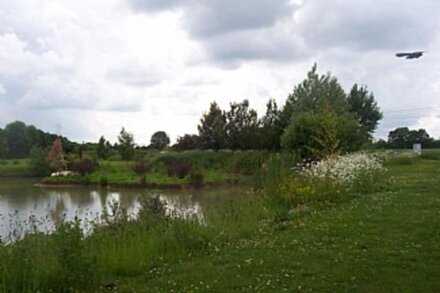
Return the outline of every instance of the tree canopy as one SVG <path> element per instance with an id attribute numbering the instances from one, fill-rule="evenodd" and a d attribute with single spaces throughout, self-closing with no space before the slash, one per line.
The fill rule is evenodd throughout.
<path id="1" fill-rule="evenodd" d="M 156 131 L 152 136 L 150 142 L 150 147 L 161 150 L 163 149 L 170 144 L 170 139 L 168 135 L 163 131 Z"/>
<path id="2" fill-rule="evenodd" d="M 134 156 L 135 153 L 134 146 L 135 148 L 134 135 L 126 131 L 124 127 L 122 127 L 122 128 L 119 135 L 118 136 L 118 148 L 120 155 L 123 160 L 132 160 Z"/>

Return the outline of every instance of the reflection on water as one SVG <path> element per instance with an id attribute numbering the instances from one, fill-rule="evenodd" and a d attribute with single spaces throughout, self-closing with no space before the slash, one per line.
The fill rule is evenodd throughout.
<path id="1" fill-rule="evenodd" d="M 97 221 L 105 209 L 110 212 L 110 208 L 116 204 L 127 208 L 128 214 L 134 217 L 139 209 L 139 197 L 144 196 L 153 196 L 158 195 L 167 205 L 167 214 L 174 217 L 196 217 L 203 221 L 204 214 L 215 207 L 218 203 L 228 197 L 240 195 L 240 191 L 231 189 L 202 191 L 163 191 L 115 190 L 80 188 L 43 188 L 34 186 L 35 181 L 27 179 L 0 179 L 0 236 L 3 241 L 18 238 L 28 231 L 39 231 L 49 233 L 64 221 L 72 221 L 76 217 L 81 220 L 82 226 L 86 231 L 90 231 L 90 221 Z"/>

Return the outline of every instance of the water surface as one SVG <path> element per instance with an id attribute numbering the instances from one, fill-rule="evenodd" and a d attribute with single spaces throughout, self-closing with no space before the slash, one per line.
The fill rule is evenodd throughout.
<path id="1" fill-rule="evenodd" d="M 242 190 L 225 188 L 212 190 L 163 191 L 155 190 L 109 189 L 88 188 L 78 187 L 48 188 L 35 186 L 36 179 L 14 179 L 0 178 L 0 236 L 3 241 L 20 238 L 24 233 L 34 230 L 50 233 L 58 225 L 66 220 L 72 220 L 76 217 L 80 219 L 83 227 L 90 232 L 90 221 L 97 221 L 102 214 L 104 209 L 111 212 L 111 207 L 117 204 L 124 206 L 134 218 L 139 208 L 139 198 L 146 196 L 158 196 L 167 203 L 167 210 L 170 215 L 183 217 L 194 216 L 201 219 L 223 201 L 242 195 Z"/>

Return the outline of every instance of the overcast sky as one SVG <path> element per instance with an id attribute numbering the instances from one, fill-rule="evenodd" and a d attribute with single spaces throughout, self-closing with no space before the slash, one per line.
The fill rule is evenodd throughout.
<path id="1" fill-rule="evenodd" d="M 386 137 L 388 131 L 399 126 L 425 128 L 433 137 L 440 138 L 440 42 L 439 23 L 440 1 L 436 0 L 295 0 L 74 0 L 32 0 L 20 1 L 0 0 L 0 128 L 10 121 L 21 120 L 50 132 L 58 132 L 76 141 L 97 141 L 101 135 L 114 142 L 122 126 L 134 134 L 137 144 L 147 144 L 155 131 L 164 130 L 174 139 L 180 135 L 197 132 L 197 125 L 202 114 L 215 99 L 224 109 L 233 101 L 249 99 L 251 106 L 263 114 L 267 100 L 272 97 L 282 104 L 295 85 L 303 80 L 315 61 L 321 73 L 332 72 L 347 91 L 355 83 L 367 85 L 385 113 L 375 137 Z M 395 52 L 427 49 L 427 54 L 420 59 L 408 60 L 395 58 Z"/>

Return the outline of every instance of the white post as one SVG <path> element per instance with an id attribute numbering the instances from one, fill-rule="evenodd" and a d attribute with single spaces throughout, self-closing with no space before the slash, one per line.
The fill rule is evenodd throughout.
<path id="1" fill-rule="evenodd" d="M 422 153 L 422 144 L 420 143 L 414 143 L 413 146 L 413 152 L 418 155 L 421 155 Z"/>

